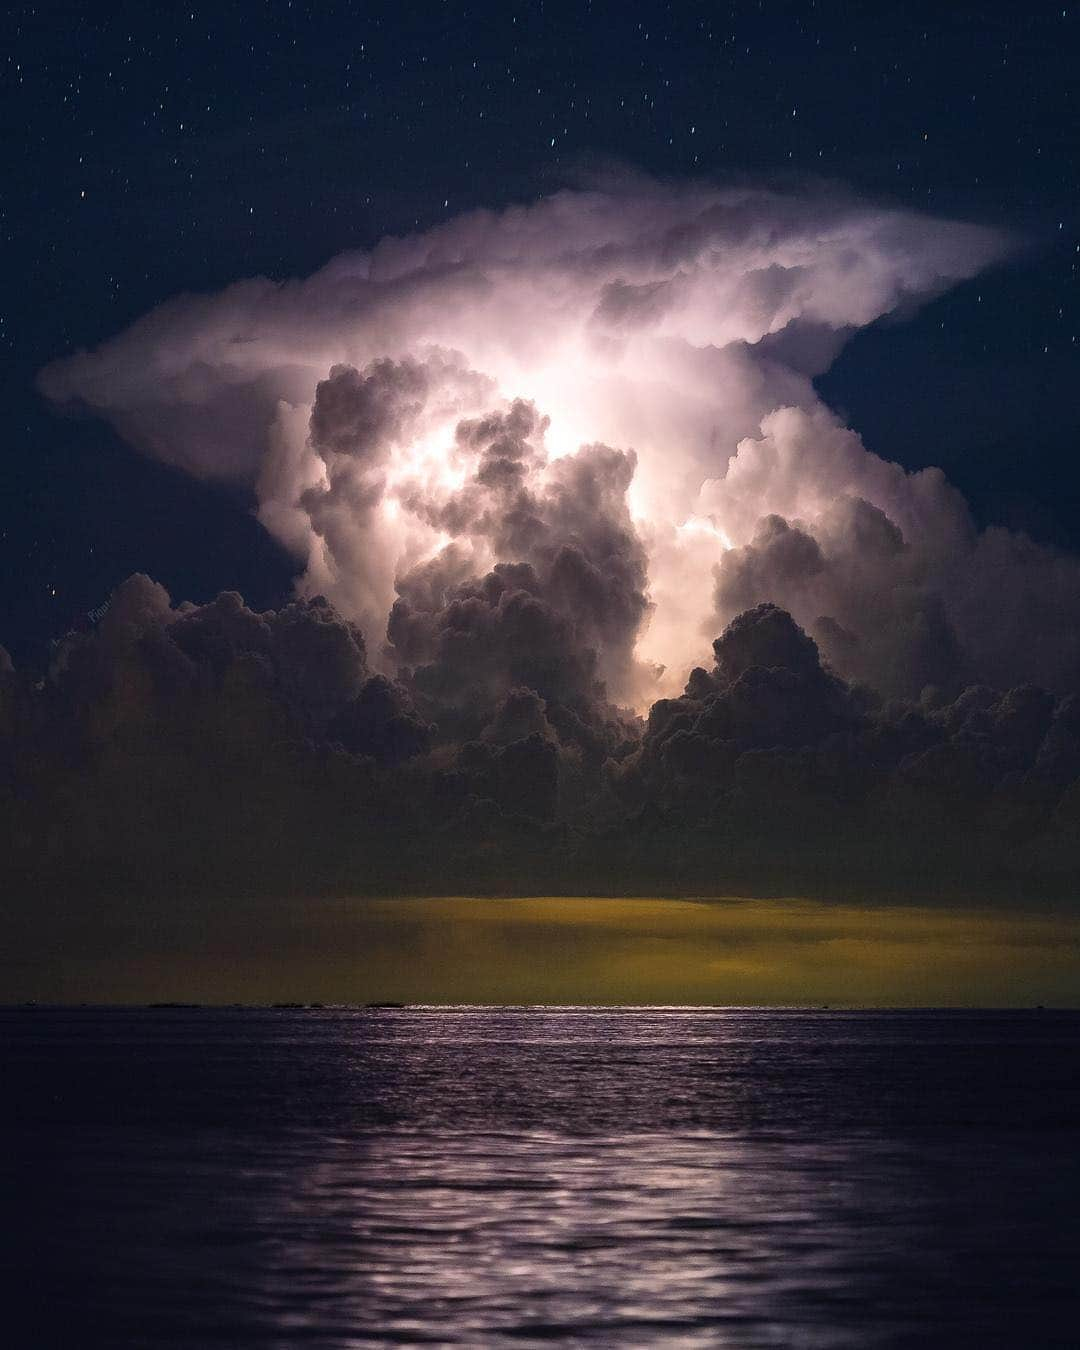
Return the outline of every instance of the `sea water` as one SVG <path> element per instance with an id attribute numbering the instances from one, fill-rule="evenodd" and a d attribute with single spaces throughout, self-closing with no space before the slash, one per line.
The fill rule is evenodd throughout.
<path id="1" fill-rule="evenodd" d="M 1047 1012 L 868 1012 L 745 1008 L 409 1008 L 405 1009 L 10 1009 L 0 1012 L 0 1170 L 4 1191 L 5 1345 L 13 1347 L 363 1347 L 380 1345 L 834 1347 L 1031 1347 L 1080 1345 L 1080 1129 L 1079 1014 Z"/>

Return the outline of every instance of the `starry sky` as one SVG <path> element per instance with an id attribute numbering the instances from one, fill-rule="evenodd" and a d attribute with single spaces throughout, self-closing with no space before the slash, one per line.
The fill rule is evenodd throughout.
<path id="1" fill-rule="evenodd" d="M 979 519 L 1023 529 L 1042 541 L 1079 546 L 1076 379 L 1080 329 L 1080 232 L 1074 71 L 1080 44 L 1080 9 L 1073 5 L 611 4 L 455 5 L 232 4 L 159 6 L 29 5 L 10 9 L 3 81 L 4 282 L 0 306 L 6 433 L 0 453 L 0 638 L 19 664 L 42 662 L 49 643 L 136 569 L 158 577 L 174 594 L 202 601 L 228 586 L 262 607 L 288 594 L 295 565 L 256 523 L 242 494 L 196 482 L 140 457 L 101 422 L 59 419 L 33 388 L 45 362 L 102 341 L 167 296 L 219 287 L 244 275 L 303 276 L 338 252 L 432 224 L 470 208 L 534 199 L 611 162 L 673 177 L 831 178 L 890 203 L 1010 228 L 1024 243 L 1010 263 L 955 288 L 900 325 L 882 320 L 853 339 L 818 388 L 876 452 L 912 468 L 939 463 L 968 496 Z"/>

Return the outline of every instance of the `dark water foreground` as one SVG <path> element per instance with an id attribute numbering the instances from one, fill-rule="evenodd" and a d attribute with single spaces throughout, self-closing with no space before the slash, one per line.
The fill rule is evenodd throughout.
<path id="1" fill-rule="evenodd" d="M 1080 1345 L 1080 1071 L 1080 1014 L 924 1013 L 480 1008 L 412 1010 L 9 1010 L 0 1012 L 0 1170 L 5 1194 L 3 1344 L 12 1347 L 342 1347 L 398 1344 L 797 1347 L 868 1346 L 1031 1347 Z"/>

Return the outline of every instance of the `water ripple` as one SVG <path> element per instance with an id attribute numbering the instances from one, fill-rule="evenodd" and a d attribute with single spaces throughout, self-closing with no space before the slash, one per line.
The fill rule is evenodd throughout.
<path id="1" fill-rule="evenodd" d="M 28 1318 L 26 1346 L 313 1347 L 322 1350 L 376 1345 L 790 1347 L 1029 1347 L 1076 1343 L 1077 1017 L 1011 1014 L 861 1015 L 771 1011 L 462 1010 L 3 1013 L 3 1176 L 18 1226 L 9 1233 L 6 1269 L 16 1277 L 8 1315 Z"/>

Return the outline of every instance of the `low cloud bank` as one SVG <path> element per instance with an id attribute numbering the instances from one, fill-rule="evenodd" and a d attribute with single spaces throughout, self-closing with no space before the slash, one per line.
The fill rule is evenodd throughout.
<path id="1" fill-rule="evenodd" d="M 320 598 L 257 614 L 228 592 L 206 606 L 172 606 L 164 589 L 142 576 L 124 583 L 96 632 L 67 639 L 43 684 L 0 674 L 6 880 L 14 889 L 253 892 L 733 893 L 858 888 L 891 894 L 971 887 L 1049 892 L 1073 888 L 1080 873 L 1080 700 L 1027 685 L 1003 693 L 974 685 L 953 699 L 885 700 L 824 666 L 816 644 L 785 612 L 767 603 L 739 615 L 714 643 L 713 662 L 693 670 L 683 695 L 655 702 L 644 722 L 607 701 L 584 656 L 550 639 L 558 614 L 533 590 L 495 572 L 478 595 L 471 584 L 421 612 L 425 634 L 431 614 L 441 615 L 433 660 L 393 679 L 371 669 L 361 631 Z M 462 670 L 477 676 L 463 700 Z"/>

